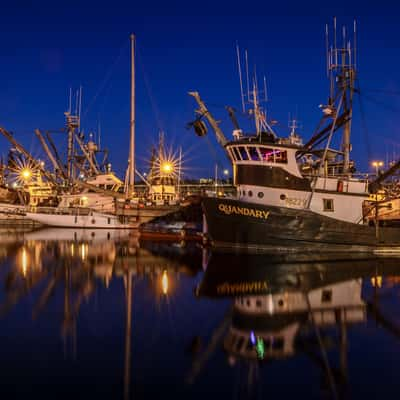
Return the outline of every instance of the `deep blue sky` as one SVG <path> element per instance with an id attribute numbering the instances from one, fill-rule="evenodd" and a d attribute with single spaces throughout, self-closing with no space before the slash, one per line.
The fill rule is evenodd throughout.
<path id="1" fill-rule="evenodd" d="M 365 2 L 344 7 L 346 3 L 334 2 L 326 8 L 326 1 L 316 4 L 301 2 L 254 2 L 238 6 L 231 2 L 186 2 L 182 4 L 166 2 L 84 2 L 43 2 L 10 2 L 1 6 L 2 20 L 0 40 L 0 125 L 11 131 L 36 155 L 40 155 L 39 146 L 33 134 L 34 128 L 55 129 L 63 127 L 69 89 L 83 86 L 83 127 L 85 131 L 96 130 L 100 119 L 102 130 L 102 143 L 111 150 L 111 162 L 121 176 L 128 156 L 129 125 L 130 75 L 129 35 L 133 32 L 137 37 L 137 156 L 140 163 L 149 155 L 151 144 L 156 142 L 159 129 L 165 130 L 167 144 L 183 145 L 188 177 L 212 175 L 216 161 L 209 144 L 217 147 L 211 131 L 208 139 L 200 139 L 185 129 L 185 124 L 193 118 L 194 102 L 186 93 L 190 90 L 198 90 L 229 135 L 231 128 L 223 106 L 229 104 L 241 108 L 235 49 L 236 42 L 249 51 L 250 64 L 267 77 L 270 101 L 268 105 L 270 117 L 280 122 L 276 129 L 282 136 L 287 136 L 288 112 L 297 113 L 302 123 L 301 133 L 305 140 L 310 137 L 320 117 L 318 105 L 326 101 L 328 87 L 325 72 L 324 26 L 336 14 L 339 24 L 351 24 L 354 17 L 358 20 L 359 79 L 365 94 L 400 111 L 400 97 L 366 91 L 371 90 L 400 91 L 400 27 L 398 20 L 400 5 L 372 2 Z M 364 171 L 372 159 L 386 160 L 387 154 L 400 156 L 398 113 L 377 105 L 365 98 L 363 104 L 368 131 L 369 151 L 362 126 L 357 98 L 354 106 L 353 157 Z M 0 137 L 0 153 L 7 154 L 8 142 Z M 216 155 L 223 166 L 229 165 L 220 149 Z"/>

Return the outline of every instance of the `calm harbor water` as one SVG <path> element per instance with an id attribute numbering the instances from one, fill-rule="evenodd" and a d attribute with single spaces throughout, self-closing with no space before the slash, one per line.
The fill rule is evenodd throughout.
<path id="1" fill-rule="evenodd" d="M 181 243 L 164 244 L 139 241 L 128 232 L 86 231 L 45 229 L 26 233 L 3 231 L 0 236 L 0 350 L 0 395 L 2 399 L 50 398 L 97 399 L 159 398 L 192 399 L 217 398 L 248 399 L 281 398 L 388 398 L 400 390 L 399 372 L 396 366 L 400 358 L 400 259 L 321 261 L 302 259 L 282 259 L 260 255 L 246 256 L 207 253 L 198 246 Z"/>

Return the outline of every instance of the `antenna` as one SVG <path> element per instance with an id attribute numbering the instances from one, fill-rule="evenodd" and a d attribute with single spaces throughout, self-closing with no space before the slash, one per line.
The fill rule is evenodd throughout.
<path id="1" fill-rule="evenodd" d="M 356 33 L 357 29 L 356 20 L 354 20 L 353 29 L 353 33 L 354 37 L 353 42 L 354 60 L 354 64 L 356 70 L 357 67 L 356 53 L 357 51 L 357 40 L 356 42 L 357 37 Z"/>
<path id="2" fill-rule="evenodd" d="M 99 118 L 98 125 L 98 150 L 102 149 L 101 148 L 101 125 L 100 120 Z"/>
<path id="3" fill-rule="evenodd" d="M 79 94 L 79 90 L 76 90 L 75 97 L 75 115 L 78 115 L 78 110 Z"/>
<path id="4" fill-rule="evenodd" d="M 346 48 L 346 30 L 345 26 L 342 26 L 342 32 L 343 44 L 343 48 Z"/>
<path id="5" fill-rule="evenodd" d="M 264 88 L 264 97 L 266 103 L 268 101 L 267 88 L 266 79 L 265 74 L 263 78 Z"/>
<path id="6" fill-rule="evenodd" d="M 338 64 L 337 55 L 337 42 L 336 25 L 336 17 L 334 17 L 334 40 L 335 56 L 335 62 L 336 66 Z"/>
<path id="7" fill-rule="evenodd" d="M 246 49 L 245 51 L 245 60 L 246 68 L 247 84 L 247 92 L 248 100 L 250 97 L 249 83 L 249 79 L 248 62 L 248 54 Z"/>
<path id="8" fill-rule="evenodd" d="M 70 86 L 69 95 L 69 107 L 68 112 L 71 113 L 72 111 L 72 89 Z"/>
<path id="9" fill-rule="evenodd" d="M 327 77 L 329 77 L 330 58 L 329 47 L 329 40 L 328 29 L 328 25 L 327 23 L 325 29 L 326 47 L 326 52 L 327 70 Z"/>
<path id="10" fill-rule="evenodd" d="M 80 131 L 81 119 L 80 121 L 81 116 L 81 112 L 82 98 L 82 86 L 80 86 L 79 91 L 79 99 L 78 116 L 78 131 Z"/>
<path id="11" fill-rule="evenodd" d="M 242 106 L 243 114 L 245 111 L 244 95 L 243 91 L 242 78 L 241 66 L 240 59 L 240 53 L 239 46 L 238 43 L 236 47 L 237 51 L 237 58 L 238 64 L 239 76 L 241 95 Z"/>

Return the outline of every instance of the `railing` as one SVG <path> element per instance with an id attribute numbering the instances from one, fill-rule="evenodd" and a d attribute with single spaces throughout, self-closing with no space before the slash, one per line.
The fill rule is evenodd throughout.
<path id="1" fill-rule="evenodd" d="M 59 215 L 73 215 L 75 216 L 84 215 L 84 216 L 92 214 L 93 212 L 94 211 L 89 208 L 83 207 L 30 207 L 29 212 L 46 214 Z"/>

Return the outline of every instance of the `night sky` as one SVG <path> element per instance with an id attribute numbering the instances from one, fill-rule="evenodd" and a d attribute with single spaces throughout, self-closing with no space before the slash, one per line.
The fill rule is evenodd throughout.
<path id="1" fill-rule="evenodd" d="M 321 115 L 318 105 L 327 101 L 328 83 L 325 70 L 325 24 L 331 22 L 334 15 L 338 16 L 338 25 L 346 24 L 351 28 L 353 17 L 358 21 L 358 59 L 361 107 L 357 96 L 354 103 L 353 150 L 352 156 L 360 170 L 371 170 L 369 163 L 376 159 L 387 161 L 400 156 L 399 125 L 397 118 L 400 110 L 400 27 L 398 20 L 400 5 L 371 2 L 347 7 L 346 2 L 320 3 L 300 2 L 252 2 L 238 7 L 232 2 L 186 2 L 182 4 L 167 2 L 81 2 L 2 2 L 0 70 L 0 125 L 9 130 L 36 156 L 41 156 L 40 146 L 33 134 L 34 129 L 52 130 L 64 127 L 64 113 L 67 109 L 69 88 L 83 87 L 82 126 L 85 132 L 96 131 L 100 121 L 102 146 L 109 148 L 111 161 L 116 172 L 122 177 L 128 155 L 130 95 L 130 50 L 129 35 L 135 32 L 137 39 L 137 156 L 139 169 L 143 171 L 152 144 L 156 143 L 159 130 L 165 131 L 167 145 L 182 146 L 185 160 L 185 175 L 189 178 L 212 176 L 216 162 L 226 168 L 230 164 L 217 145 L 211 129 L 207 138 L 199 138 L 184 126 L 194 117 L 195 101 L 186 94 L 191 90 L 198 90 L 216 118 L 220 120 L 226 134 L 230 137 L 232 128 L 224 106 L 231 105 L 240 109 L 240 93 L 235 49 L 236 43 L 249 52 L 250 67 L 256 66 L 260 79 L 264 73 L 267 78 L 269 100 L 267 104 L 269 117 L 280 122 L 275 129 L 282 137 L 288 134 L 288 114 L 296 114 L 301 123 L 301 134 L 305 140 L 311 136 Z M 9 146 L 7 140 L 0 137 L 0 153 L 6 156 Z M 250 120 L 241 118 L 247 132 L 251 127 Z"/>

